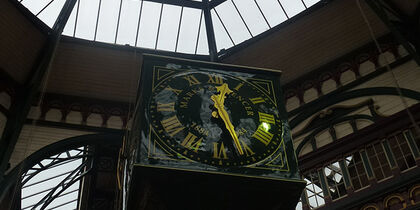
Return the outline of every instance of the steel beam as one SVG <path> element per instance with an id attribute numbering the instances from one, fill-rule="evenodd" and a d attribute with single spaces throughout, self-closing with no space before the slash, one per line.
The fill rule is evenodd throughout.
<path id="1" fill-rule="evenodd" d="M 4 173 L 7 169 L 8 162 L 19 136 L 26 119 L 31 106 L 40 88 L 43 79 L 46 73 L 49 69 L 55 54 L 56 49 L 60 39 L 63 30 L 77 0 L 66 0 L 66 1 L 53 27 L 49 34 L 41 52 L 39 55 L 33 68 L 34 69 L 29 78 L 25 83 L 23 87 L 23 91 L 19 95 L 18 100 L 14 103 L 12 108 L 2 136 L 0 142 L 0 183 L 3 179 Z"/>
<path id="2" fill-rule="evenodd" d="M 212 9 L 221 4 L 225 2 L 227 0 L 213 0 L 211 1 L 210 2 L 210 9 Z"/>
<path id="3" fill-rule="evenodd" d="M 147 1 L 152 2 L 166 4 L 178 6 L 193 8 L 199 9 L 203 9 L 204 7 L 203 0 L 203 2 L 194 1 L 190 0 L 144 0 L 142 1 Z"/>
<path id="4" fill-rule="evenodd" d="M 212 61 L 217 61 L 218 59 L 217 54 L 217 50 L 215 38 L 213 23 L 210 10 L 211 9 L 210 5 L 209 0 L 203 0 L 203 4 L 205 5 L 205 8 L 203 8 L 207 37 L 209 52 L 211 60 Z"/>

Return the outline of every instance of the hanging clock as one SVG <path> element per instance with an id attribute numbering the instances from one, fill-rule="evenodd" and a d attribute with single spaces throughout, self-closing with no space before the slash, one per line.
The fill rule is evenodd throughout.
<path id="1" fill-rule="evenodd" d="M 201 173 L 260 179 L 278 180 L 297 183 L 300 187 L 304 185 L 300 179 L 288 125 L 279 82 L 280 72 L 272 70 L 243 67 L 149 55 L 144 55 L 143 64 L 139 88 L 134 125 L 131 130 L 131 144 L 135 151 L 134 158 L 134 167 L 162 169 L 173 171 L 187 171 L 191 173 Z"/>

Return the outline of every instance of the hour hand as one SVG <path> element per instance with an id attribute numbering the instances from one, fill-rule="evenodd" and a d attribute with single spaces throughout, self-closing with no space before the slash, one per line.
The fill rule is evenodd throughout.
<path id="1" fill-rule="evenodd" d="M 241 146 L 235 131 L 234 127 L 229 118 L 229 116 L 227 112 L 224 107 L 224 98 L 226 93 L 228 93 L 233 92 L 226 86 L 228 85 L 224 83 L 222 86 L 217 87 L 220 92 L 220 95 L 212 95 L 211 98 L 214 102 L 214 107 L 218 110 L 218 114 L 223 121 L 232 138 L 237 149 L 240 155 L 243 155 L 244 153 Z"/>

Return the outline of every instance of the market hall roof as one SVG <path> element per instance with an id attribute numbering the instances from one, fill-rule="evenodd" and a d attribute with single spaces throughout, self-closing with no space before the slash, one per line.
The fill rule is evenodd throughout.
<path id="1" fill-rule="evenodd" d="M 206 7 L 211 10 L 212 27 L 209 28 L 213 31 L 218 52 L 224 49 L 228 49 L 254 37 L 286 21 L 316 4 L 320 0 L 213 0 L 209 1 L 193 0 L 78 0 L 62 34 L 83 39 L 120 45 L 128 45 L 137 47 L 190 54 L 209 55 L 209 48 L 206 27 L 204 11 Z M 20 0 L 19 2 L 51 28 L 66 0 Z"/>

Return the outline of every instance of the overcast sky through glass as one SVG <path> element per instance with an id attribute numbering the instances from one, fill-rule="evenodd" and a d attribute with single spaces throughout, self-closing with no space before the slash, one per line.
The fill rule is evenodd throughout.
<path id="1" fill-rule="evenodd" d="M 83 39 L 115 44 L 135 46 L 145 48 L 184 53 L 209 55 L 204 17 L 200 9 L 191 8 L 138 0 L 78 0 L 65 28 L 63 34 Z M 211 10 L 216 40 L 217 50 L 227 49 L 253 37 L 287 20 L 318 2 L 320 0 L 228 0 Z M 51 0 L 24 0 L 20 2 L 51 28 L 66 0 L 55 0 L 50 4 Z"/>

